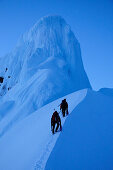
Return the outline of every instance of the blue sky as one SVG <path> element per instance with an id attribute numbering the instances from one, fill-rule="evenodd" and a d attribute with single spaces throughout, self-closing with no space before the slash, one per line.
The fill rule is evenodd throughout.
<path id="1" fill-rule="evenodd" d="M 88 76 L 92 86 L 96 90 L 102 87 L 113 87 L 113 0 L 0 0 L 0 56 L 4 55 L 9 52 L 14 48 L 19 37 L 33 25 L 37 20 L 46 15 L 55 14 L 61 15 L 67 22 L 71 27 L 74 32 L 77 39 L 79 40 L 81 47 L 83 63 Z"/>

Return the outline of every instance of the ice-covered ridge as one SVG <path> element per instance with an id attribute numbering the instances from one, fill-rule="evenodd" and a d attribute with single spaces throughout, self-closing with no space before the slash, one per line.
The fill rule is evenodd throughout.
<path id="1" fill-rule="evenodd" d="M 0 169 L 5 170 L 32 170 L 30 169 L 40 170 L 44 169 L 47 160 L 53 148 L 60 133 L 59 132 L 57 133 L 53 136 L 51 132 L 51 116 L 55 108 L 58 112 L 60 110 L 59 105 L 61 103 L 62 99 L 66 98 L 69 105 L 69 117 L 70 115 L 73 110 L 85 97 L 87 93 L 87 89 L 85 89 L 73 93 L 63 97 L 46 105 L 35 112 L 31 115 L 26 118 L 26 119 L 22 120 L 14 126 L 6 133 L 1 137 L 0 142 Z M 62 119 L 62 126 L 68 117 L 68 116 L 64 118 L 63 119 L 61 113 L 60 115 Z M 27 111 L 27 107 L 26 110 L 24 111 Z"/>

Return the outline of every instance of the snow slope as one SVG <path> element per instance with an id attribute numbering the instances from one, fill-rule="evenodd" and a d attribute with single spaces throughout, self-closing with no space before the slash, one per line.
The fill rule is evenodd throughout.
<path id="1" fill-rule="evenodd" d="M 60 132 L 59 132 L 54 135 L 51 134 L 51 129 L 50 124 L 51 120 L 51 116 L 54 110 L 54 108 L 59 111 L 59 107 L 58 106 L 61 102 L 64 97 L 63 97 L 46 105 L 24 119 L 20 121 L 14 125 L 0 138 L 0 170 L 35 170 L 44 169 L 47 160 L 59 136 Z M 70 113 L 74 110 L 77 105 L 84 99 L 87 93 L 87 89 L 84 89 L 65 96 L 69 104 L 69 113 Z M 68 114 L 70 115 L 62 119 L 62 125 L 64 124 L 65 120 L 70 118 L 71 114 Z M 61 133 L 65 130 L 63 127 L 63 130 Z"/>
<path id="2" fill-rule="evenodd" d="M 86 170 L 113 170 L 113 99 L 98 92 L 94 92 L 89 90 L 85 99 L 74 109 L 69 117 L 66 121 L 64 125 L 63 130 L 57 141 L 55 146 L 52 151 L 46 165 L 45 170 L 81 170 L 85 169 Z"/>

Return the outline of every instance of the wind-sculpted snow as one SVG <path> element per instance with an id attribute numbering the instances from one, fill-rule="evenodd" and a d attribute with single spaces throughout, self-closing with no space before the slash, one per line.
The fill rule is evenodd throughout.
<path id="1" fill-rule="evenodd" d="M 62 99 L 66 98 L 69 105 L 69 116 L 62 118 L 61 112 L 60 114 L 62 123 L 62 126 L 67 118 L 71 116 L 71 113 L 74 109 L 85 97 L 87 93 L 87 89 L 85 89 L 73 93 L 63 97 L 46 105 L 35 112 L 24 119 L 20 121 L 14 126 L 6 133 L 0 139 L 0 170 L 35 170 L 43 170 L 47 161 L 48 158 L 53 148 L 60 133 L 61 132 L 59 132 L 54 135 L 52 135 L 51 128 L 51 117 L 54 110 L 55 108 L 57 111 L 61 110 L 59 106 L 62 100 Z M 25 111 L 27 111 L 27 107 Z"/>
<path id="2" fill-rule="evenodd" d="M 49 93 L 48 100 L 50 97 L 56 96 L 58 92 L 61 96 L 76 90 L 90 87 L 90 84 L 84 70 L 82 61 L 81 54 L 80 46 L 78 42 L 70 28 L 67 24 L 64 19 L 58 16 L 49 16 L 43 18 L 36 23 L 32 28 L 21 37 L 15 49 L 9 54 L 4 57 L 0 58 L 0 74 L 4 76 L 4 83 L 1 85 L 0 90 L 1 96 L 8 92 L 8 88 L 12 88 L 18 84 L 24 84 L 36 74 L 41 70 L 46 69 L 48 72 L 45 83 L 45 86 L 47 85 L 47 89 L 45 88 L 46 92 L 49 85 L 51 90 Z M 36 102 L 38 108 L 40 105 L 40 99 L 43 104 L 44 98 L 39 98 Z M 3 89 L 3 85 L 5 85 L 5 90 Z M 5 72 L 6 67 L 9 69 Z M 8 76 L 12 77 L 8 79 Z M 37 87 L 39 86 L 37 82 Z M 41 94 L 36 94 L 39 95 Z"/>

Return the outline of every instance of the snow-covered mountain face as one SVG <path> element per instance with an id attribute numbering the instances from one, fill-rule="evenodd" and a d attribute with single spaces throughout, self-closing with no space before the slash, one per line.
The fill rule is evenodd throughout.
<path id="1" fill-rule="evenodd" d="M 88 79 L 84 69 L 81 57 L 81 53 L 80 46 L 78 42 L 70 28 L 65 21 L 65 20 L 58 16 L 49 16 L 43 18 L 36 23 L 32 28 L 21 37 L 15 49 L 9 54 L 4 57 L 0 58 L 0 76 L 4 76 L 4 80 L 0 88 L 0 93 L 2 97 L 1 101 L 12 100 L 17 104 L 18 103 L 22 105 L 26 103 L 26 108 L 28 103 L 30 103 L 29 113 L 47 103 L 52 100 L 69 93 L 78 90 L 78 89 L 89 88 L 91 87 Z"/>

